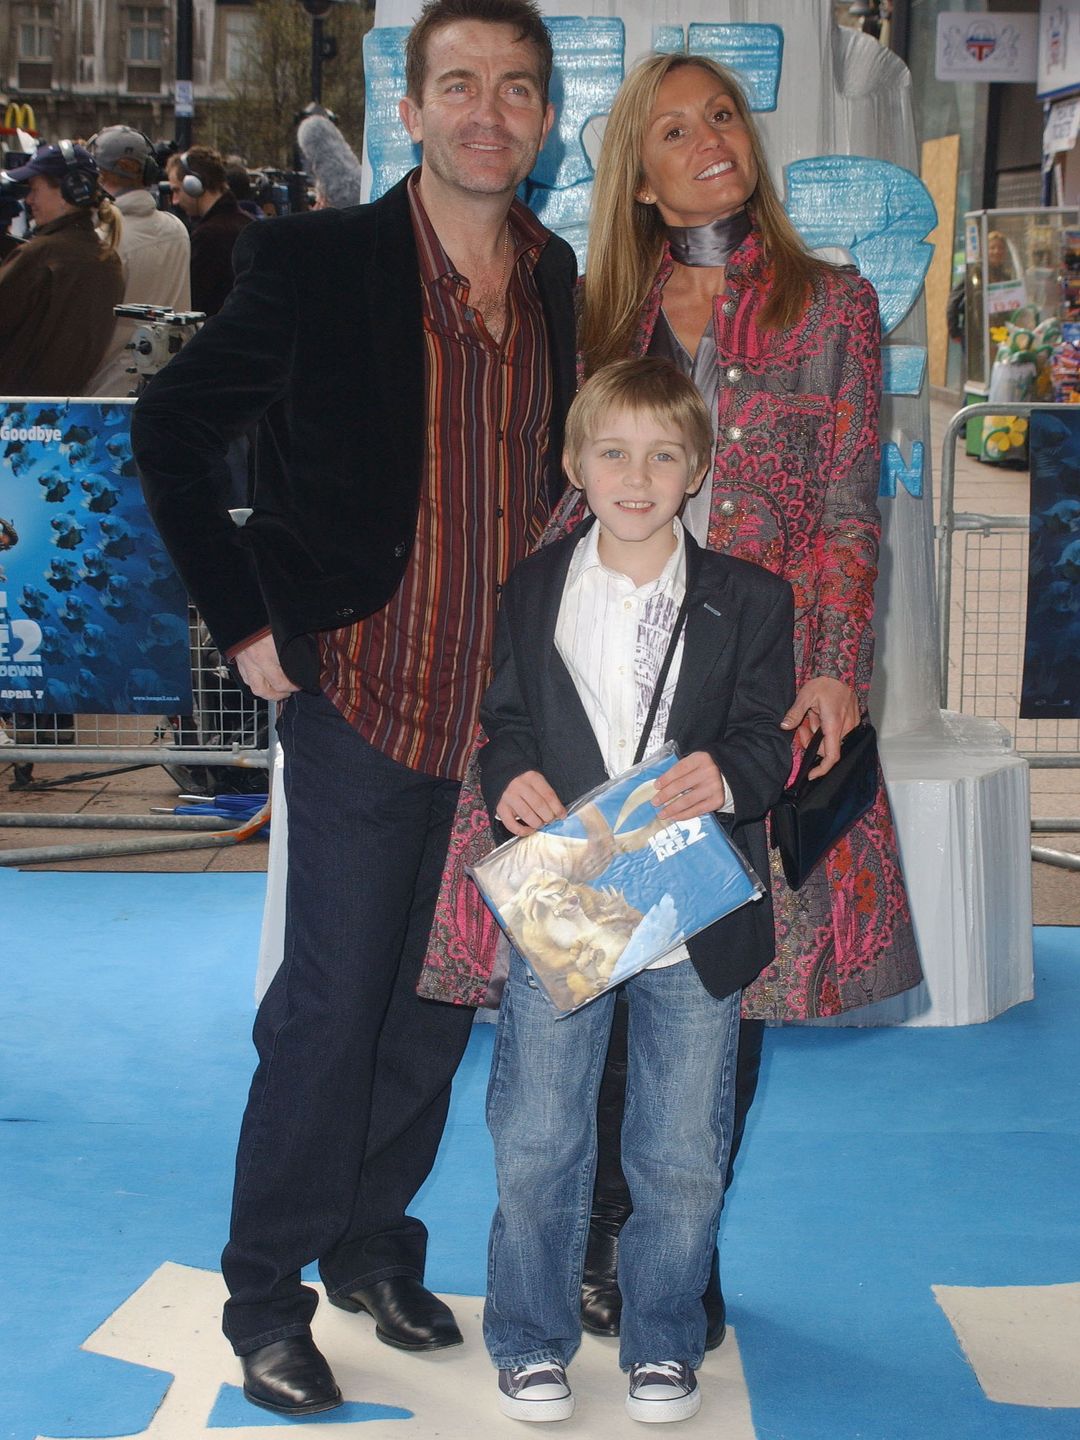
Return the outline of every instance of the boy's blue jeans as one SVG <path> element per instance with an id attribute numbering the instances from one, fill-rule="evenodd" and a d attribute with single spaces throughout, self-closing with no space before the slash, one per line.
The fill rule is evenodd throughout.
<path id="1" fill-rule="evenodd" d="M 628 1079 L 621 1152 L 634 1210 L 620 1237 L 618 1278 L 623 1297 L 619 1364 L 626 1371 L 636 1362 L 676 1360 L 698 1367 L 703 1357 L 705 1317 L 702 1305 L 722 1202 L 731 1133 L 740 994 L 717 1000 L 708 994 L 688 959 L 667 968 L 643 971 L 626 983 L 629 1005 Z M 499 1199 L 491 1230 L 484 1335 L 491 1358 L 499 1369 L 549 1361 L 568 1364 L 581 1342 L 580 1286 L 596 1159 L 596 1106 L 615 997 L 604 996 L 560 1020 L 515 953 L 500 1010 L 487 1103 L 488 1124 L 494 1140 Z"/>

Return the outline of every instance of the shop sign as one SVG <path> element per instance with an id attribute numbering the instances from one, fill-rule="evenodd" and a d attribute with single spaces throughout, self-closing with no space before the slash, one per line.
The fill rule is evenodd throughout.
<path id="1" fill-rule="evenodd" d="M 963 11 L 946 11 L 938 14 L 935 75 L 938 80 L 956 82 L 1032 83 L 1036 79 L 1037 16 L 1020 12 L 979 13 Z"/>
<path id="2" fill-rule="evenodd" d="M 986 304 L 988 313 L 993 314 L 1005 313 L 1010 314 L 1027 303 L 1027 294 L 1023 280 L 1009 280 L 988 284 L 986 292 L 987 296 Z"/>
<path id="3" fill-rule="evenodd" d="M 1050 155 L 1071 150 L 1075 143 L 1080 126 L 1080 96 L 1058 101 L 1051 106 L 1049 117 L 1044 129 L 1043 146 L 1043 154 Z"/>
<path id="4" fill-rule="evenodd" d="M 967 263 L 971 264 L 978 263 L 980 256 L 980 229 L 978 220 L 972 219 L 967 221 L 965 229 L 965 258 Z"/>
<path id="5" fill-rule="evenodd" d="M 176 118 L 191 118 L 194 114 L 194 86 L 191 80 L 179 79 L 175 81 L 174 104 L 174 114 Z"/>
<path id="6" fill-rule="evenodd" d="M 1041 0 L 1038 22 L 1038 47 L 1036 88 L 1038 99 L 1050 99 L 1080 89 L 1080 0 Z"/>

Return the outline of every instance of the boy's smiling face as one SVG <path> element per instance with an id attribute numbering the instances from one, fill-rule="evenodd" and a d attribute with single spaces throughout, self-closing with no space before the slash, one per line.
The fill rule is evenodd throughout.
<path id="1" fill-rule="evenodd" d="M 578 455 L 564 454 L 564 466 L 572 483 L 582 491 L 601 529 L 599 552 L 602 563 L 642 584 L 658 577 L 675 545 L 672 525 L 687 495 L 699 489 L 704 473 L 692 473 L 686 439 L 680 427 L 649 412 L 617 408 L 600 417 L 596 434 L 589 437 Z"/>

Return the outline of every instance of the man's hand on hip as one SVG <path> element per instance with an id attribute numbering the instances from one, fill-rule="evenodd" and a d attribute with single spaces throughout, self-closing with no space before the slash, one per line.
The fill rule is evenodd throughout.
<path id="1" fill-rule="evenodd" d="M 237 652 L 234 659 L 242 680 L 256 696 L 269 701 L 281 701 L 299 689 L 288 677 L 281 667 L 275 643 L 271 635 L 264 635 Z"/>

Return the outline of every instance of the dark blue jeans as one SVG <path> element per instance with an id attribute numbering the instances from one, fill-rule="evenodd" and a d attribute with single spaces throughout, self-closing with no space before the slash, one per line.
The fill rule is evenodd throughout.
<path id="1" fill-rule="evenodd" d="M 628 1371 L 635 1363 L 671 1359 L 697 1367 L 702 1361 L 706 1322 L 701 1300 L 707 1281 L 722 1202 L 730 1142 L 740 994 L 717 1000 L 707 992 L 688 959 L 672 966 L 641 972 L 624 983 L 628 1001 L 628 1069 L 622 1155 L 633 1207 L 619 1239 L 618 1279 L 623 1298 L 619 1364 Z M 570 1363 L 581 1338 L 580 1288 L 595 1169 L 597 1094 L 615 1006 L 614 993 L 603 995 L 569 1016 L 559 1018 L 514 954 L 502 998 L 487 1100 L 487 1119 L 494 1143 L 499 1199 L 491 1230 L 484 1334 L 490 1357 L 499 1369 L 549 1362 Z"/>
<path id="2" fill-rule="evenodd" d="M 284 706 L 280 723 L 290 833 L 284 960 L 259 1009 L 253 1033 L 259 1057 L 239 1140 L 230 1237 L 221 1262 L 230 1297 L 225 1307 L 223 1327 L 238 1355 L 308 1330 L 318 1296 L 300 1282 L 301 1267 L 317 1259 L 328 1293 L 343 1293 L 397 1274 L 423 1278 L 427 1235 L 422 1223 L 404 1212 L 430 1171 L 444 1127 L 452 1079 L 469 1037 L 472 1010 L 420 1000 L 414 990 L 426 946 L 459 786 L 400 766 L 366 743 L 325 697 L 299 693 Z"/>

